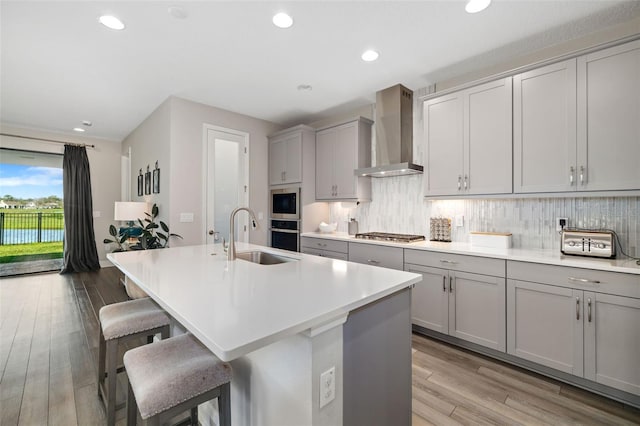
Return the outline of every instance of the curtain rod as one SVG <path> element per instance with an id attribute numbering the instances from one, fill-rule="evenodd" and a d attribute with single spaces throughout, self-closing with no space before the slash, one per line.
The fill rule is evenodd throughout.
<path id="1" fill-rule="evenodd" d="M 33 140 L 48 142 L 55 143 L 62 143 L 67 145 L 78 146 L 84 147 L 95 148 L 95 145 L 91 144 L 75 143 L 56 140 L 43 138 L 25 136 L 13 134 L 4 133 L 0 133 L 0 135 L 5 136 L 14 137 Z"/>

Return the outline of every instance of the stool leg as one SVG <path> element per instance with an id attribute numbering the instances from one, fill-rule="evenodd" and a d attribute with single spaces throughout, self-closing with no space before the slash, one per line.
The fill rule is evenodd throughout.
<path id="1" fill-rule="evenodd" d="M 218 399 L 219 423 L 220 426 L 231 426 L 231 422 L 230 391 L 230 382 L 228 382 L 221 386 L 220 395 Z"/>
<path id="2" fill-rule="evenodd" d="M 106 353 L 107 375 L 108 391 L 106 392 L 107 418 L 107 425 L 111 426 L 115 425 L 116 388 L 117 378 L 117 359 L 118 339 L 111 339 L 106 344 Z"/>
<path id="3" fill-rule="evenodd" d="M 102 398 L 100 386 L 104 386 L 105 378 L 105 360 L 106 352 L 104 336 L 100 326 L 99 348 L 98 359 L 98 382 L 97 380 L 98 386 L 98 396 Z M 102 401 L 106 403 L 106 401 Z"/>
<path id="4" fill-rule="evenodd" d="M 127 426 L 135 426 L 137 422 L 137 405 L 133 391 L 130 382 L 128 387 L 126 411 L 127 413 Z"/>
<path id="5" fill-rule="evenodd" d="M 164 340 L 169 338 L 170 336 L 170 325 L 165 325 L 167 326 L 163 326 L 161 330 L 161 339 Z"/>
<path id="6" fill-rule="evenodd" d="M 190 425 L 193 426 L 198 426 L 198 406 L 194 406 L 196 407 L 191 408 Z"/>

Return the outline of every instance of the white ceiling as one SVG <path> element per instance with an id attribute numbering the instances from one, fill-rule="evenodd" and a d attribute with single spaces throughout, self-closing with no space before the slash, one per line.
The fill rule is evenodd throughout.
<path id="1" fill-rule="evenodd" d="M 495 0 L 486 11 L 473 15 L 466 14 L 463 1 L 380 1 L 206 2 L 110 1 L 41 2 L 4 0 L 0 3 L 1 69 L 0 111 L 2 124 L 68 133 L 85 119 L 94 122 L 85 135 L 121 141 L 168 96 L 173 95 L 285 125 L 312 122 L 346 109 L 374 103 L 376 91 L 400 82 L 415 90 L 480 68 L 640 16 L 640 1 L 539 1 Z M 121 18 L 128 27 L 119 33 L 99 25 L 97 16 L 109 12 Z M 287 11 L 294 19 L 294 26 L 287 30 L 276 28 L 270 20 L 277 11 Z M 360 55 L 367 47 L 380 51 L 380 59 L 372 63 L 361 62 Z M 181 21 L 167 13 L 170 5 L 182 6 L 189 16 Z M 310 93 L 296 90 L 301 83 L 314 86 Z"/>

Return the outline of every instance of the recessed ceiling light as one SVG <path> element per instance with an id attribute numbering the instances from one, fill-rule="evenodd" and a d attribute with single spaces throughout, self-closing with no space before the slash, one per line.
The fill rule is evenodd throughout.
<path id="1" fill-rule="evenodd" d="M 476 13 L 481 11 L 485 9 L 490 5 L 491 1 L 492 0 L 468 0 L 465 7 L 466 12 L 471 13 Z"/>
<path id="2" fill-rule="evenodd" d="M 292 26 L 293 24 L 293 19 L 287 14 L 283 12 L 282 12 L 273 16 L 272 20 L 274 24 L 275 25 L 280 28 L 288 28 Z"/>
<path id="3" fill-rule="evenodd" d="M 366 50 L 361 56 L 362 60 L 368 62 L 374 61 L 378 59 L 379 55 L 377 51 L 373 50 Z"/>
<path id="4" fill-rule="evenodd" d="M 297 90 L 302 91 L 312 91 L 312 86 L 307 84 L 302 84 L 297 86 Z"/>
<path id="5" fill-rule="evenodd" d="M 123 30 L 125 27 L 124 23 L 116 17 L 111 15 L 104 15 L 99 17 L 99 22 L 105 26 L 111 29 L 116 30 Z"/>
<path id="6" fill-rule="evenodd" d="M 76 132 L 81 132 L 79 133 L 85 132 L 85 129 L 78 127 L 76 127 L 72 129 Z"/>

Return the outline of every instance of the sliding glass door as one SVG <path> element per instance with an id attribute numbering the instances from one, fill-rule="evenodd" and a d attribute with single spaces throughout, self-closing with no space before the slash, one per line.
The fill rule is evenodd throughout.
<path id="1" fill-rule="evenodd" d="M 59 270 L 62 264 L 64 225 L 62 196 L 62 155 L 9 149 L 0 149 L 0 276 L 13 275 L 36 272 Z"/>

